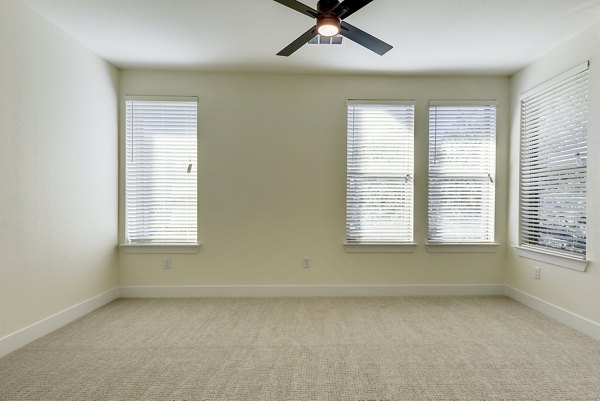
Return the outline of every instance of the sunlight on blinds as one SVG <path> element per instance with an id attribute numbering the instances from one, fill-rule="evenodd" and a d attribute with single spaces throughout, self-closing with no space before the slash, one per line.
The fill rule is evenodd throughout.
<path id="1" fill-rule="evenodd" d="M 126 99 L 126 200 L 125 204 L 126 222 L 126 242 L 132 244 L 150 243 L 159 244 L 196 244 L 197 237 L 197 99 L 189 98 L 185 100 L 150 100 Z"/>
<path id="2" fill-rule="evenodd" d="M 404 243 L 413 241 L 413 196 L 414 104 L 390 103 L 365 103 L 348 101 L 347 172 L 346 241 L 350 243 Z"/>

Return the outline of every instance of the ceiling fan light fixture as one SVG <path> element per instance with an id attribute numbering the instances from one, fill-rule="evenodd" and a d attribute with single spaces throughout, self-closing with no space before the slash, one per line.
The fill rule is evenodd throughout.
<path id="1" fill-rule="evenodd" d="M 340 21 L 336 16 L 332 15 L 327 15 L 318 19 L 317 26 L 317 30 L 319 34 L 323 36 L 330 37 L 337 35 L 340 31 Z"/>
<path id="2" fill-rule="evenodd" d="M 316 10 L 308 6 L 297 0 L 274 0 L 277 2 L 289 8 L 299 12 L 316 21 L 316 25 L 312 26 L 277 54 L 279 56 L 289 56 L 306 44 L 311 42 L 317 35 L 320 44 L 322 39 L 333 42 L 334 39 L 341 39 L 341 36 L 354 42 L 372 51 L 377 54 L 382 55 L 386 53 L 394 47 L 346 22 L 345 19 L 373 1 L 374 0 L 318 0 Z"/>

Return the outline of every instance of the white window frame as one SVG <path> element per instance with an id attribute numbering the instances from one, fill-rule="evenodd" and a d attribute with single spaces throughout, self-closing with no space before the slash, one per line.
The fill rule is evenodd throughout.
<path id="1" fill-rule="evenodd" d="M 385 100 L 347 100 L 348 118 L 347 160 L 346 223 L 346 233 L 345 250 L 349 252 L 414 252 L 416 245 L 414 238 L 414 131 L 415 101 Z M 400 158 L 396 166 L 390 167 L 389 163 L 380 169 L 360 160 L 360 150 L 354 143 L 359 140 L 354 136 L 360 131 L 355 132 L 356 124 L 351 119 L 354 115 L 352 109 L 360 106 L 380 108 L 399 106 L 398 112 L 402 114 L 408 110 L 408 115 L 397 116 L 405 120 L 411 127 L 379 127 L 383 134 L 390 132 L 402 134 L 408 129 L 411 133 L 393 141 L 397 147 L 399 143 L 408 145 L 409 151 L 403 146 L 401 152 L 392 156 L 407 155 L 407 160 Z M 405 223 L 395 235 L 397 240 L 388 235 L 382 234 L 387 228 L 377 225 L 377 220 L 381 220 L 379 207 L 375 206 L 375 223 L 371 223 L 371 229 L 377 232 L 373 234 L 366 232 L 357 235 L 362 218 L 356 212 L 357 202 L 349 200 L 351 197 L 359 199 L 363 190 L 351 183 L 364 178 L 377 179 L 387 177 L 398 182 L 401 186 L 400 179 L 410 183 L 409 191 L 402 190 L 406 200 L 402 207 L 410 207 L 408 211 L 404 210 L 396 216 Z M 369 145 L 372 153 L 377 146 L 376 142 L 382 139 L 378 139 Z M 402 209 L 396 204 L 391 206 Z"/>
<path id="2" fill-rule="evenodd" d="M 586 208 L 584 204 L 583 213 L 584 223 L 581 227 L 581 219 L 577 219 L 579 226 L 575 227 L 579 240 L 583 229 L 584 247 L 583 253 L 561 249 L 531 240 L 535 234 L 542 235 L 544 226 L 535 230 L 535 217 L 539 218 L 539 214 L 535 214 L 536 207 L 531 206 L 533 191 L 542 182 L 554 179 L 554 185 L 560 185 L 564 194 L 564 183 L 556 181 L 554 172 L 563 174 L 566 180 L 572 180 L 567 175 L 571 173 L 579 174 L 578 181 L 583 177 L 585 187 L 583 191 L 569 181 L 569 186 L 573 191 L 567 198 L 572 199 L 584 197 L 584 201 L 587 205 L 587 131 L 589 103 L 589 79 L 588 74 L 589 62 L 585 62 L 522 94 L 520 101 L 521 107 L 521 141 L 519 185 L 519 244 L 515 247 L 518 254 L 523 257 L 584 272 L 588 263 L 586 259 Z M 543 136 L 559 136 L 562 142 L 571 144 L 550 147 L 541 151 L 528 144 L 534 140 L 533 133 L 542 131 L 528 121 L 534 118 L 524 115 L 529 111 L 535 118 L 563 116 L 562 121 L 568 120 L 567 124 L 556 123 L 545 127 Z M 576 89 L 577 93 L 569 92 L 569 102 L 577 101 L 577 114 L 584 118 L 573 117 L 573 113 L 569 114 L 568 107 L 562 103 L 560 108 L 556 107 L 556 98 L 552 97 L 559 93 L 564 99 L 568 90 Z M 544 112 L 531 109 L 527 102 L 544 102 L 549 101 L 552 109 Z M 553 232 L 546 232 L 549 238 L 549 242 L 556 241 L 557 236 L 570 236 L 570 230 L 557 230 Z M 564 132 L 581 123 L 571 141 L 567 141 Z M 562 195 L 558 198 L 552 197 L 551 187 L 547 186 L 549 192 L 545 193 L 549 204 L 559 203 Z M 551 209 L 559 223 L 565 209 Z M 544 152 L 538 159 L 546 163 L 540 171 L 540 162 L 533 163 L 532 156 Z M 578 146 L 585 146 L 584 155 L 580 151 L 570 149 L 576 141 Z M 558 155 L 563 160 L 556 163 Z M 577 85 L 583 85 L 580 93 Z M 547 162 L 553 159 L 553 164 Z M 585 145 L 580 144 L 585 140 Z"/>
<path id="3" fill-rule="evenodd" d="M 197 163 L 197 124 L 198 98 L 190 96 L 124 96 L 123 158 L 123 242 L 121 246 L 126 253 L 196 253 L 199 248 L 198 236 L 197 193 L 198 172 Z M 168 161 L 164 161 L 157 165 L 165 180 L 172 183 L 177 182 L 181 187 L 171 188 L 174 193 L 184 194 L 187 205 L 183 207 L 188 211 L 173 209 L 182 207 L 165 201 L 164 210 L 170 210 L 174 217 L 178 219 L 188 219 L 186 223 L 177 223 L 184 234 L 180 236 L 169 234 L 165 231 L 163 235 L 156 238 L 146 235 L 142 232 L 133 232 L 139 235 L 133 238 L 129 238 L 129 210 L 133 210 L 137 207 L 135 201 L 129 204 L 129 196 L 140 196 L 127 189 L 136 182 L 143 186 L 144 181 L 136 181 L 135 174 L 129 176 L 130 169 L 140 164 L 132 165 L 132 154 L 130 144 L 134 139 L 133 122 L 129 110 L 131 102 L 149 103 L 154 102 L 166 104 L 170 102 L 178 102 L 195 103 L 195 107 L 192 111 L 192 120 L 188 115 L 182 116 L 181 121 L 168 120 L 169 123 L 181 123 L 187 126 L 178 128 L 178 135 L 183 138 L 172 144 L 176 157 L 182 161 L 178 163 L 178 168 L 182 166 L 182 174 L 180 178 L 175 171 L 164 167 L 170 166 L 171 155 L 167 153 L 162 153 L 161 157 L 166 157 Z M 160 123 L 147 126 L 145 121 L 139 124 L 136 129 L 144 129 L 161 130 Z M 147 141 L 149 137 L 136 136 L 141 140 Z M 171 114 L 168 118 L 173 118 L 173 112 L 179 112 L 171 109 Z M 166 191 L 171 190 L 161 187 Z"/>
<path id="4" fill-rule="evenodd" d="M 493 100 L 431 100 L 429 104 L 429 126 L 428 191 L 428 235 L 427 248 L 428 252 L 495 252 L 498 245 L 495 241 L 495 217 L 496 155 L 496 138 L 497 102 Z M 436 137 L 438 130 L 438 119 L 437 110 L 443 112 L 447 106 L 449 117 L 460 117 L 453 114 L 454 109 L 463 107 L 466 109 L 472 107 L 493 109 L 492 127 L 467 127 L 468 130 L 475 130 L 478 135 L 487 135 L 489 149 L 480 149 L 483 153 L 487 152 L 488 158 L 483 165 L 478 166 L 480 171 L 474 173 L 484 184 L 491 186 L 486 190 L 491 193 L 486 199 L 482 199 L 482 207 L 488 207 L 481 210 L 481 216 L 486 219 L 480 223 L 488 227 L 486 232 L 476 238 L 459 237 L 455 235 L 444 238 L 432 235 L 432 228 L 438 223 L 434 218 L 438 210 L 433 210 L 436 204 L 443 200 L 432 195 L 433 180 L 447 178 L 469 178 L 473 173 L 464 169 L 457 171 L 436 171 L 435 164 L 435 159 L 438 142 Z M 461 121 L 448 120 L 443 127 L 451 133 L 461 129 Z M 482 123 L 489 123 L 489 111 L 483 110 Z M 451 201 L 460 203 L 461 199 L 454 197 Z M 452 152 L 451 146 L 447 146 L 446 152 Z M 444 143 L 449 144 L 449 141 L 440 142 L 440 147 Z"/>

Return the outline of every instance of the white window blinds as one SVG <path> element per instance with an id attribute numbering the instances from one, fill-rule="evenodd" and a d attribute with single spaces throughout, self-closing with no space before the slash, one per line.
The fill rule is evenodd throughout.
<path id="1" fill-rule="evenodd" d="M 126 98 L 126 191 L 125 212 L 126 216 L 125 239 L 128 244 L 197 244 L 197 98 L 172 98 L 166 99 Z"/>
<path id="2" fill-rule="evenodd" d="M 587 191 L 586 186 L 588 103 L 588 67 L 585 63 L 524 95 L 521 101 L 521 153 L 520 186 L 520 245 L 544 251 L 556 252 L 584 259 L 586 252 L 586 203 Z"/>
<path id="3" fill-rule="evenodd" d="M 414 140 L 414 105 L 405 103 L 376 103 L 356 101 L 348 101 L 347 110 L 347 195 L 346 218 L 346 243 L 366 244 L 373 243 L 409 243 L 413 241 L 413 162 Z"/>
<path id="4" fill-rule="evenodd" d="M 467 104 L 430 102 L 429 113 L 429 168 L 428 217 L 428 240 L 433 243 L 490 243 L 494 241 L 495 205 L 495 161 L 496 139 L 496 105 L 491 103 L 479 103 Z"/>

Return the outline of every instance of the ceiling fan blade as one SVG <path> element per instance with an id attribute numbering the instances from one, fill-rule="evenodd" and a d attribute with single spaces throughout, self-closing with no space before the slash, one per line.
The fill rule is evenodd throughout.
<path id="1" fill-rule="evenodd" d="M 394 47 L 369 34 L 351 25 L 342 20 L 340 34 L 357 43 L 380 55 L 384 54 Z"/>
<path id="2" fill-rule="evenodd" d="M 344 0 L 331 11 L 336 14 L 340 19 L 344 19 L 373 1 L 374 0 Z"/>
<path id="3" fill-rule="evenodd" d="M 279 56 L 289 56 L 301 47 L 318 34 L 317 30 L 317 26 L 315 25 L 308 30 L 291 43 L 277 54 Z"/>
<path id="4" fill-rule="evenodd" d="M 303 4 L 296 0 L 273 0 L 279 3 L 297 11 L 306 15 L 312 18 L 316 18 L 320 13 L 316 10 Z"/>

